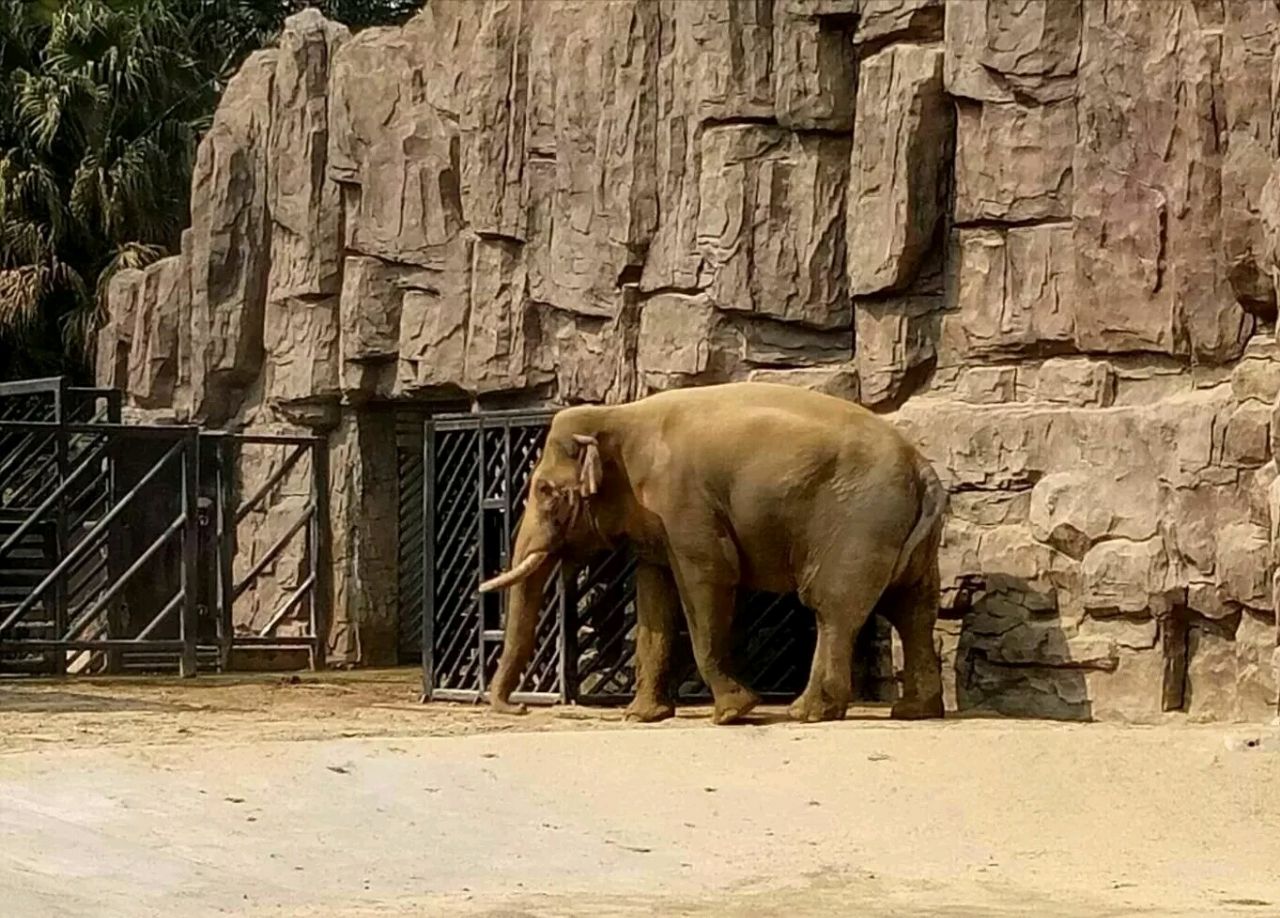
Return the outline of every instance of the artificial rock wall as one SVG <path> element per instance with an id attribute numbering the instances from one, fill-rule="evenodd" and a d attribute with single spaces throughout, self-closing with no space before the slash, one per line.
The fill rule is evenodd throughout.
<path id="1" fill-rule="evenodd" d="M 139 413 L 216 425 L 322 429 L 333 441 L 337 657 L 377 663 L 393 613 L 394 544 L 388 544 L 394 433 L 372 404 L 464 398 L 491 405 L 624 401 L 663 388 L 745 378 L 784 381 L 859 399 L 892 417 L 920 444 L 954 492 L 943 557 L 946 603 L 939 629 L 952 707 L 1077 718 L 1269 719 L 1277 712 L 1276 556 L 1280 510 L 1273 441 L 1280 363 L 1274 332 L 1280 212 L 1280 2 L 1256 0 L 432 0 L 409 25 L 352 34 L 309 10 L 290 19 L 279 47 L 254 54 L 229 86 L 198 158 L 190 228 L 180 255 L 114 278 L 99 350 L 99 382 L 125 387 Z"/>

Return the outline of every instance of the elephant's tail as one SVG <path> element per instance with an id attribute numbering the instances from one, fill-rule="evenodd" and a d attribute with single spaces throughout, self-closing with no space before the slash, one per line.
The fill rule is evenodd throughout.
<path id="1" fill-rule="evenodd" d="M 892 583 L 897 583 L 902 579 L 920 548 L 940 531 L 949 503 L 949 495 L 931 463 L 918 452 L 914 456 L 921 487 L 920 509 L 914 526 L 900 552 Z"/>

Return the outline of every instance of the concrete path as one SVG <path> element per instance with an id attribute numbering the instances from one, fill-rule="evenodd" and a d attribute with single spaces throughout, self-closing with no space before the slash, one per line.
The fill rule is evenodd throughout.
<path id="1" fill-rule="evenodd" d="M 29 749 L 0 755 L 0 913 L 24 918 L 102 916 L 613 915 L 939 915 L 1280 914 L 1280 740 L 1275 729 L 1123 728 L 981 721 L 912 725 L 866 720 L 808 727 L 780 724 L 719 729 L 701 725 L 590 731 Z"/>

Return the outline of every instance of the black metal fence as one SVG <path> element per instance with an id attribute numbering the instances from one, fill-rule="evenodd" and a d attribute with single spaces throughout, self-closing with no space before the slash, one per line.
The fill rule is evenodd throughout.
<path id="1" fill-rule="evenodd" d="M 69 387 L 63 378 L 0 384 L 0 674 L 65 674 L 170 669 L 189 675 L 201 668 L 225 667 L 233 649 L 305 649 L 315 666 L 323 663 L 327 563 L 324 558 L 328 488 L 325 452 L 314 438 L 210 434 L 186 425 L 122 425 L 119 392 Z M 240 577 L 234 572 L 238 524 L 265 501 L 304 459 L 310 468 L 304 510 Z M 265 572 L 291 543 L 299 542 L 309 574 L 254 634 L 235 633 L 232 626 L 235 601 L 263 584 Z M 242 451 L 251 448 L 284 449 L 286 456 L 251 497 L 243 499 L 233 473 Z M 286 635 L 280 625 L 301 618 Z"/>
<path id="2" fill-rule="evenodd" d="M 401 584 L 420 586 L 416 618 L 422 622 L 421 640 L 425 694 L 432 699 L 476 701 L 485 695 L 501 649 L 505 594 L 477 594 L 477 585 L 508 565 L 515 531 L 525 504 L 529 478 L 543 446 L 551 412 L 492 412 L 425 419 L 420 463 L 415 466 L 411 449 L 401 453 Z M 634 561 L 625 548 L 578 569 L 560 571 L 550 580 L 539 623 L 534 657 L 514 698 L 530 702 L 626 703 L 633 695 L 635 646 Z M 744 679 L 767 699 L 784 700 L 798 696 L 807 682 L 815 642 L 814 615 L 794 597 L 743 591 L 735 624 L 734 658 Z M 680 701 L 700 701 L 710 697 L 696 670 L 686 633 L 674 644 L 673 689 Z M 861 645 L 860 666 L 879 672 L 874 656 L 883 654 L 883 635 L 871 627 Z M 885 690 L 863 678 L 863 697 L 879 697 Z M 414 602 L 402 596 L 402 624 L 405 606 Z M 421 506 L 405 505 L 406 495 Z"/>
<path id="3" fill-rule="evenodd" d="M 424 424 L 422 517 L 425 522 L 421 568 L 424 678 L 428 696 L 441 699 L 477 700 L 484 694 L 495 671 L 502 643 L 503 596 L 476 594 L 477 584 L 509 564 L 513 538 L 527 494 L 528 481 L 544 441 L 550 413 L 503 412 L 431 418 Z M 571 696 L 564 668 L 570 657 L 565 648 L 566 592 L 560 575 L 553 576 L 537 631 L 536 651 L 515 698 L 532 702 L 563 700 Z"/>

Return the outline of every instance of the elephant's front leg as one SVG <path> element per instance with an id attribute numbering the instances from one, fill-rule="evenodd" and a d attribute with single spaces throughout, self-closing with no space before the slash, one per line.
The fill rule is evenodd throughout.
<path id="1" fill-rule="evenodd" d="M 695 658 L 700 674 L 712 692 L 715 706 L 713 723 L 726 724 L 739 720 L 759 703 L 759 697 L 731 676 L 727 669 L 733 615 L 735 610 L 736 587 L 731 584 L 713 582 L 677 571 L 680 595 L 685 611 Z"/>
<path id="2" fill-rule="evenodd" d="M 670 573 L 659 566 L 643 563 L 636 568 L 637 637 L 636 642 L 636 696 L 624 712 L 625 719 L 642 722 L 655 722 L 674 716 L 674 707 L 668 693 L 669 663 L 675 619 L 679 606 L 679 597 Z"/>

